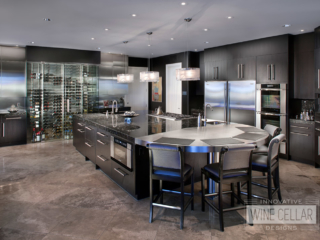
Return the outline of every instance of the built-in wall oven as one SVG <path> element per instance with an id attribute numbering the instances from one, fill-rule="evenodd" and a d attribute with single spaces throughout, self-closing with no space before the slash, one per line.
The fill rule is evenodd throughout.
<path id="1" fill-rule="evenodd" d="M 287 84 L 256 84 L 256 90 L 257 88 L 256 97 L 256 127 L 264 129 L 263 128 L 268 124 L 280 127 L 283 131 L 280 133 L 286 134 L 287 130 Z M 286 155 L 287 151 L 286 143 L 285 142 L 280 145 L 280 152 Z"/>
<path id="2" fill-rule="evenodd" d="M 132 144 L 125 141 L 112 136 L 111 137 L 111 142 L 110 146 L 111 150 L 111 159 L 116 162 L 130 171 L 134 170 L 133 169 L 132 165 Z"/>

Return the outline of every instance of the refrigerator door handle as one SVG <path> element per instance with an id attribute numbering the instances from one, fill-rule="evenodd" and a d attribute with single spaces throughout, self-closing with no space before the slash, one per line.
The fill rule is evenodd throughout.
<path id="1" fill-rule="evenodd" d="M 218 69 L 220 68 L 216 67 L 216 79 L 220 78 L 218 76 Z"/>
<path id="2" fill-rule="evenodd" d="M 270 65 L 267 65 L 267 76 L 268 80 L 271 80 Z"/>
<path id="3" fill-rule="evenodd" d="M 240 64 L 238 64 L 238 69 L 237 76 L 239 80 L 240 78 Z"/>
<path id="4" fill-rule="evenodd" d="M 244 64 L 241 64 L 241 77 L 243 80 L 244 76 L 244 72 L 243 67 L 244 69 Z"/>
<path id="5" fill-rule="evenodd" d="M 275 80 L 275 65 L 273 64 L 271 64 L 271 68 L 272 80 Z"/>

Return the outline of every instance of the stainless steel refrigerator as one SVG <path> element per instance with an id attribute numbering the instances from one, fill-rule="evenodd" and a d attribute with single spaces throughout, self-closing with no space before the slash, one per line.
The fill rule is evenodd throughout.
<path id="1" fill-rule="evenodd" d="M 206 107 L 207 113 L 207 119 L 219 120 L 221 121 L 237 123 L 250 125 L 255 126 L 255 106 L 256 80 L 246 80 L 242 81 L 205 81 L 205 107 L 208 103 L 213 107 L 213 111 L 210 110 L 210 107 Z"/>

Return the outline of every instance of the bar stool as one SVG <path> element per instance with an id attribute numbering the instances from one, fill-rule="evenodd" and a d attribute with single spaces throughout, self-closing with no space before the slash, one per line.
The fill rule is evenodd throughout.
<path id="1" fill-rule="evenodd" d="M 257 148 L 253 151 L 253 154 L 268 154 L 268 147 L 271 140 L 272 139 L 280 134 L 282 130 L 281 128 L 273 125 L 267 124 L 264 128 L 264 130 L 268 132 L 269 134 L 268 142 L 264 145 L 261 146 Z"/>
<path id="2" fill-rule="evenodd" d="M 215 163 L 207 165 L 201 169 L 201 179 L 202 201 L 202 211 L 205 211 L 205 202 L 219 214 L 220 228 L 221 231 L 224 231 L 223 212 L 227 211 L 243 209 L 245 206 L 234 207 L 234 198 L 238 199 L 241 203 L 245 205 L 244 201 L 235 194 L 234 189 L 234 183 L 237 183 L 239 187 L 241 181 L 246 181 L 248 184 L 248 204 L 251 204 L 251 184 L 252 172 L 251 170 L 252 152 L 255 147 L 253 144 L 249 144 L 245 145 L 235 145 L 221 148 L 220 154 L 219 163 Z M 217 183 L 219 183 L 219 188 L 218 192 L 213 193 L 205 194 L 205 188 L 204 184 L 205 180 L 205 177 L 210 178 Z M 231 208 L 223 208 L 222 194 L 231 193 Z M 214 206 L 212 202 L 206 198 L 213 196 L 218 196 L 218 201 L 219 205 L 218 208 Z M 222 184 L 228 184 L 231 183 L 231 191 L 222 192 Z"/>
<path id="3" fill-rule="evenodd" d="M 270 204 L 273 204 L 272 201 L 274 195 L 278 192 L 278 198 L 281 202 L 282 200 L 280 188 L 279 164 L 279 155 L 280 143 L 285 140 L 285 134 L 280 134 L 272 139 L 269 144 L 267 155 L 257 154 L 252 154 L 252 170 L 264 173 L 267 173 L 267 176 L 261 176 L 251 177 L 254 179 L 267 179 L 267 186 L 259 183 L 253 182 L 251 184 L 268 189 L 268 196 L 267 198 L 257 195 L 253 195 L 253 197 L 261 199 L 268 199 Z M 275 187 L 272 187 L 272 177 L 274 182 Z M 244 194 L 249 194 L 249 190 L 248 193 L 240 192 Z M 243 184 L 244 185 L 247 183 Z"/>
<path id="4" fill-rule="evenodd" d="M 184 163 L 184 155 L 181 147 L 171 145 L 157 144 L 150 144 L 147 146 L 149 149 L 150 171 L 150 213 L 149 222 L 151 223 L 153 220 L 153 206 L 174 209 L 181 211 L 180 220 L 180 228 L 183 229 L 184 219 L 184 212 L 191 202 L 191 210 L 194 210 L 194 179 L 193 168 L 189 165 Z M 176 194 L 180 194 L 181 198 L 180 207 L 172 206 L 167 205 L 163 204 L 163 193 L 166 192 Z M 167 181 L 180 183 L 181 187 L 181 192 L 162 189 L 162 181 Z M 153 180 L 159 180 L 160 186 L 159 194 L 154 199 L 153 194 Z M 191 193 L 184 193 L 184 183 L 191 177 Z M 184 196 L 186 195 L 191 196 L 185 204 L 184 200 Z M 160 199 L 160 203 L 156 202 Z"/>

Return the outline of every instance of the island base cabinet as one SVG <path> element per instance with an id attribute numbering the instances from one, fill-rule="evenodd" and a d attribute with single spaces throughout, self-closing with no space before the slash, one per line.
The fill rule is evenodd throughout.
<path id="1" fill-rule="evenodd" d="M 110 148 L 110 134 L 105 131 L 98 129 L 97 132 L 96 139 L 97 137 L 96 144 L 96 164 L 102 171 L 108 175 L 110 175 L 111 167 Z"/>
<path id="2" fill-rule="evenodd" d="M 85 138 L 84 147 L 84 154 L 86 157 L 88 159 L 94 163 L 96 162 L 96 154 L 95 145 L 93 141 L 86 139 Z"/>
<path id="3" fill-rule="evenodd" d="M 76 149 L 83 155 L 85 155 L 85 146 L 84 148 L 85 136 L 84 123 L 83 123 L 77 119 L 75 119 L 73 125 L 73 136 L 74 134 L 73 140 L 73 144 Z"/>
<path id="4" fill-rule="evenodd" d="M 135 189 L 134 172 L 131 172 L 112 160 L 111 165 L 111 172 L 109 176 L 120 186 L 133 196 L 137 196 L 135 194 Z"/>

